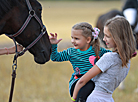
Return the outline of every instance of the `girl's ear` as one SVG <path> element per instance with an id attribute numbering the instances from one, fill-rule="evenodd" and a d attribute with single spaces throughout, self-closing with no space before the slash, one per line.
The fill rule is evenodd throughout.
<path id="1" fill-rule="evenodd" d="M 91 37 L 87 37 L 87 43 L 90 43 L 91 41 Z"/>

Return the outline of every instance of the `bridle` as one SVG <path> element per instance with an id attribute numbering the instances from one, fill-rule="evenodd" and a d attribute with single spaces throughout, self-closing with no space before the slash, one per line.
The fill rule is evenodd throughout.
<path id="1" fill-rule="evenodd" d="M 13 39 L 14 43 L 15 43 L 16 51 L 15 50 L 16 53 L 14 57 L 12 68 L 12 78 L 11 89 L 9 98 L 9 102 L 12 102 L 13 91 L 14 89 L 14 84 L 16 76 L 17 62 L 18 55 L 19 56 L 23 55 L 26 51 L 36 44 L 40 39 L 46 32 L 46 28 L 43 24 L 41 20 L 39 18 L 35 13 L 35 12 L 32 8 L 31 4 L 30 4 L 29 0 L 26 0 L 26 3 L 29 10 L 29 14 L 26 20 L 22 26 L 16 33 L 12 34 L 5 34 L 12 39 Z M 23 50 L 24 51 L 18 52 L 17 49 L 17 45 L 15 39 L 15 38 L 23 32 L 29 23 L 32 18 L 35 18 L 37 20 L 40 25 L 42 29 L 41 28 L 41 32 L 37 38 Z"/>
<path id="2" fill-rule="evenodd" d="M 32 8 L 31 4 L 30 4 L 29 0 L 26 0 L 26 4 L 27 4 L 29 10 L 29 14 L 26 20 L 22 26 L 16 33 L 12 34 L 5 34 L 12 39 L 13 39 L 14 42 L 16 42 L 15 39 L 15 38 L 23 32 L 29 23 L 32 18 L 35 18 L 38 22 L 40 25 L 42 29 L 41 28 L 41 32 L 37 38 L 29 45 L 22 51 L 21 52 L 16 54 L 16 58 L 19 56 L 23 55 L 24 53 L 34 45 L 38 42 L 36 41 L 39 41 L 41 37 L 45 34 L 46 30 L 46 28 L 43 24 L 41 20 L 39 18 L 35 13 L 35 12 Z M 16 43 L 14 44 L 16 45 Z"/>

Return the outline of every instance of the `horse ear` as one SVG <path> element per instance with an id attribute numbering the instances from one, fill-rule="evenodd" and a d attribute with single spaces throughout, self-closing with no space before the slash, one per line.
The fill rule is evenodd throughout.
<path id="1" fill-rule="evenodd" d="M 6 21 L 2 21 L 4 22 L 0 23 L 0 35 L 3 31 L 2 30 L 6 23 Z"/>

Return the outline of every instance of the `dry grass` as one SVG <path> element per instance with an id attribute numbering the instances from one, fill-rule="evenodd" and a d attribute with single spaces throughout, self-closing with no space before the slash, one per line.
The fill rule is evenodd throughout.
<path id="1" fill-rule="evenodd" d="M 99 15 L 104 13 L 112 9 L 117 8 L 115 9 L 120 9 L 122 5 L 122 3 L 120 2 L 86 2 L 68 2 L 64 2 L 58 1 L 60 2 L 44 2 L 40 3 L 42 4 L 44 8 L 43 13 L 43 20 L 45 24 L 47 27 L 48 32 L 53 32 L 53 33 L 57 32 L 59 35 L 59 37 L 64 38 L 66 40 L 70 38 L 70 34 L 71 28 L 75 23 L 82 22 L 89 22 L 94 27 L 96 23 L 97 19 Z"/>
<path id="2" fill-rule="evenodd" d="M 58 63 L 50 61 L 44 65 L 40 65 L 36 64 L 33 60 L 33 56 L 29 53 L 27 51 L 27 53 L 18 59 L 18 63 L 17 76 L 15 84 L 15 88 L 13 98 L 13 102 L 71 102 L 70 99 L 68 89 L 68 82 L 70 78 L 72 72 L 72 68 L 69 62 L 66 62 Z M 70 32 L 71 28 L 75 23 L 79 22 L 86 21 L 90 23 L 94 26 L 98 16 L 101 14 L 106 12 L 114 8 L 121 9 L 122 3 L 118 1 L 119 2 L 111 2 L 107 1 L 109 2 L 41 2 L 41 3 L 43 7 L 43 20 L 47 28 L 48 32 L 57 32 L 59 36 L 58 37 L 63 39 L 59 46 L 60 48 L 64 48 L 69 46 L 71 45 L 67 43 L 70 41 Z M 137 79 L 138 75 L 137 76 L 138 68 L 138 55 L 136 58 L 132 59 L 131 68 L 129 73 L 125 81 L 125 84 L 126 88 L 124 91 L 116 90 L 113 95 L 115 102 L 137 102 L 138 100 L 138 94 L 133 92 L 136 87 L 137 87 L 138 81 Z M 0 96 L 0 102 L 6 102 L 8 101 L 8 97 L 10 92 L 11 76 L 13 55 L 2 55 L 4 56 L 0 56 L 0 91 L 1 89 Z M 8 37 L 3 36 L 0 38 L 1 44 L 7 44 L 5 45 L 1 45 L 0 47 L 13 45 L 12 41 L 7 38 Z"/>

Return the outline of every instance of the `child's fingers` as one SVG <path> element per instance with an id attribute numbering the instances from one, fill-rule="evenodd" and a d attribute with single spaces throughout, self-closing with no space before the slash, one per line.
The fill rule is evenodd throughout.
<path id="1" fill-rule="evenodd" d="M 55 33 L 55 37 L 57 38 L 57 33 Z"/>
<path id="2" fill-rule="evenodd" d="M 19 52 L 23 50 L 23 46 L 19 44 L 17 46 L 18 48 L 17 49 Z"/>
<path id="3" fill-rule="evenodd" d="M 49 34 L 53 37 L 54 37 L 54 34 L 52 33 Z"/>
<path id="4" fill-rule="evenodd" d="M 63 39 L 60 39 L 56 42 L 58 43 Z"/>
<path id="5" fill-rule="evenodd" d="M 49 39 L 53 39 L 54 38 L 54 34 L 52 33 L 49 34 L 52 36 L 49 36 Z"/>

